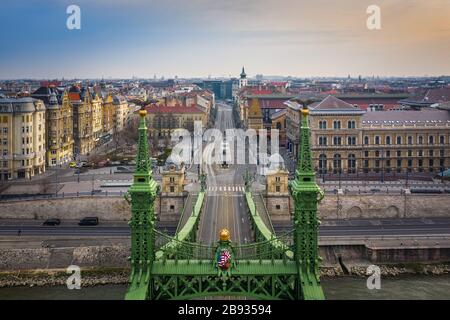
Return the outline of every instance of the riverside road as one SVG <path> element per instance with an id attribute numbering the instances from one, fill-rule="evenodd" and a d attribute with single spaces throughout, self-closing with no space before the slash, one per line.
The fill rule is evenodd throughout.
<path id="1" fill-rule="evenodd" d="M 320 237 L 342 237 L 343 239 L 353 237 L 407 236 L 450 236 L 450 219 L 446 218 L 438 219 L 411 219 L 379 220 L 367 220 L 327 221 L 327 224 L 320 226 L 319 231 Z M 17 220 L 8 222 L 0 222 L 0 236 L 17 236 L 20 229 L 20 237 L 33 236 L 49 237 L 53 236 L 108 237 L 121 237 L 130 235 L 130 230 L 127 224 L 123 222 L 112 223 L 110 222 L 94 226 L 78 226 L 75 221 L 69 222 L 63 222 L 58 226 L 42 226 L 42 221 L 19 221 Z M 215 235 L 211 230 L 206 229 L 209 222 L 213 217 L 204 216 L 208 218 L 204 222 L 203 237 L 200 242 L 210 243 L 206 241 L 214 239 Z M 218 214 L 224 215 L 227 207 L 223 204 L 227 201 L 219 202 L 220 197 L 211 197 L 210 202 L 210 208 L 219 207 L 222 203 L 223 208 L 219 209 Z M 228 223 L 224 225 L 238 230 L 234 222 L 236 218 L 228 217 Z M 289 230 L 290 226 L 284 226 L 283 232 Z M 232 237 L 232 240 L 237 242 L 242 239 Z M 226 215 L 218 221 L 227 221 Z M 216 229 L 222 227 L 222 225 L 217 224 Z M 244 228 L 244 225 L 240 223 L 239 227 Z M 234 196 L 234 201 L 240 201 Z"/>

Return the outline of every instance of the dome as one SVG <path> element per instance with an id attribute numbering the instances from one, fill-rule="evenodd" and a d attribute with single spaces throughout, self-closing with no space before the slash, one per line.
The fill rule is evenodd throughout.
<path id="1" fill-rule="evenodd" d="M 284 169 L 285 167 L 284 160 L 282 156 L 278 153 L 274 153 L 276 154 L 271 155 L 269 159 L 269 163 L 268 164 L 269 170 L 275 170 Z"/>

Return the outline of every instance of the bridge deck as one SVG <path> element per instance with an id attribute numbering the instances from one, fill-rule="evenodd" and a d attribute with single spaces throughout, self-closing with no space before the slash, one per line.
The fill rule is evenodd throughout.
<path id="1" fill-rule="evenodd" d="M 180 260 L 176 262 L 175 260 L 167 260 L 166 262 L 158 261 L 154 262 L 152 270 L 152 274 L 157 275 L 184 275 L 188 274 L 193 276 L 197 275 L 212 276 L 217 276 L 217 271 L 210 260 Z M 260 275 L 268 275 L 281 274 L 288 275 L 290 274 L 295 275 L 297 272 L 297 268 L 295 262 L 291 261 L 275 260 L 247 260 L 245 261 L 240 261 L 232 270 L 232 274 L 238 276 L 259 274 Z"/>

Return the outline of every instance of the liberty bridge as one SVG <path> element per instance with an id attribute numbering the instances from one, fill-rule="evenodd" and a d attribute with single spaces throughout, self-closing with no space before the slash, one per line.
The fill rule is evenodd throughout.
<path id="1" fill-rule="evenodd" d="M 125 197 L 131 207 L 132 217 L 129 223 L 131 230 L 131 272 L 128 289 L 125 298 L 130 300 L 159 299 L 190 299 L 217 296 L 232 296 L 262 299 L 309 300 L 324 300 L 319 276 L 318 231 L 317 205 L 325 195 L 316 183 L 311 156 L 308 116 L 309 112 L 305 105 L 301 111 L 302 119 L 300 131 L 301 141 L 295 179 L 289 182 L 289 190 L 294 202 L 294 211 L 291 231 L 277 236 L 267 225 L 258 210 L 252 191 L 251 176 L 248 171 L 242 172 L 242 168 L 234 168 L 232 172 L 218 177 L 211 166 L 206 167 L 199 176 L 200 189 L 193 204 L 192 211 L 172 237 L 156 228 L 155 202 L 160 188 L 152 176 L 148 142 L 145 110 L 140 111 L 139 139 L 133 183 Z M 207 184 L 224 185 L 228 179 L 242 179 L 244 184 L 243 192 L 234 198 L 223 195 L 211 195 Z M 222 108 L 218 111 L 216 127 L 222 131 L 233 126 L 231 110 Z"/>

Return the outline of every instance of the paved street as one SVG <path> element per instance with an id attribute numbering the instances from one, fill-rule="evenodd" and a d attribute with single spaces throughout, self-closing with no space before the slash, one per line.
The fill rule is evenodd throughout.
<path id="1" fill-rule="evenodd" d="M 243 177 L 245 170 L 243 165 L 232 165 L 228 168 L 224 169 L 215 164 L 207 164 L 205 163 L 203 167 L 207 176 L 207 184 L 208 188 L 205 205 L 205 209 L 199 225 L 199 241 L 208 244 L 212 243 L 218 240 L 218 234 L 221 229 L 226 228 L 230 231 L 232 241 L 238 243 L 243 243 L 251 241 L 251 229 L 248 215 L 246 213 L 246 207 L 243 189 L 244 184 Z M 232 113 L 232 107 L 222 104 L 218 104 L 218 109 L 215 127 L 223 133 L 227 129 L 235 129 Z M 214 156 L 214 144 L 210 143 L 205 148 L 203 154 L 203 160 L 210 159 Z"/>
<path id="2" fill-rule="evenodd" d="M 450 218 L 436 218 L 432 219 L 382 219 L 328 220 L 319 227 L 319 234 L 321 239 L 329 237 L 345 239 L 351 239 L 355 237 L 416 237 L 417 239 L 425 237 L 443 237 L 450 238 Z M 5 237 L 9 240 L 17 240 L 34 236 L 46 239 L 56 236 L 87 238 L 107 237 L 111 238 L 129 236 L 130 230 L 126 222 L 102 222 L 97 226 L 78 226 L 76 221 L 64 221 L 58 226 L 42 226 L 43 221 L 27 220 L 2 220 L 0 224 L 0 237 Z M 231 230 L 235 229 L 241 232 L 241 237 L 246 235 L 243 231 L 250 232 L 246 228 L 247 222 L 239 224 L 240 230 L 235 223 L 236 219 L 232 217 L 233 212 L 229 210 L 233 204 L 226 205 L 227 200 L 233 199 L 225 196 L 215 197 L 211 196 L 209 200 L 211 209 L 215 201 L 219 208 L 217 212 L 224 216 L 218 220 L 227 224 Z M 206 223 L 211 221 L 210 217 L 215 213 L 209 208 L 205 214 L 206 219 L 201 233 L 204 237 L 211 236 L 211 232 L 207 228 Z M 284 233 L 292 229 L 291 225 L 275 226 L 277 233 Z M 22 231 L 18 237 L 18 230 Z M 224 205 L 224 210 L 219 206 Z M 159 229 L 165 229 L 161 225 Z"/>

